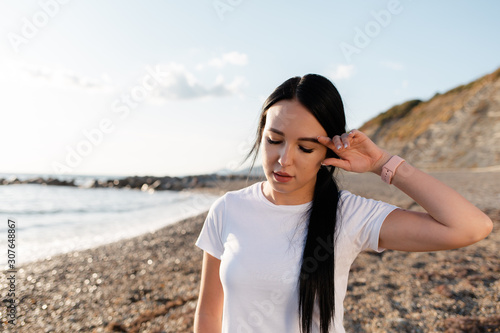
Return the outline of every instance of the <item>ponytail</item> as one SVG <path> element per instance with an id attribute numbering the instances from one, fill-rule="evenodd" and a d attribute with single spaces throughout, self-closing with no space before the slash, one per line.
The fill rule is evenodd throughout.
<path id="1" fill-rule="evenodd" d="M 334 274 L 334 244 L 337 216 L 337 209 L 339 198 L 339 190 L 333 175 L 334 167 L 323 166 L 318 170 L 312 205 L 308 211 L 309 219 L 301 266 L 301 271 L 299 281 L 299 306 L 301 329 L 302 333 L 310 333 L 311 329 L 315 300 L 318 300 L 320 315 L 320 333 L 327 333 L 334 315 L 335 305 Z M 323 243 L 327 243 L 331 250 L 325 249 L 320 245 L 319 240 Z M 318 256 L 318 247 L 323 248 L 322 255 Z"/>

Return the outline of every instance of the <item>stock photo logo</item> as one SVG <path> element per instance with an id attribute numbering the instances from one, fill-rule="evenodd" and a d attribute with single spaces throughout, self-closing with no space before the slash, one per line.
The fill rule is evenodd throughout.
<path id="1" fill-rule="evenodd" d="M 14 32 L 8 32 L 7 37 L 13 50 L 19 54 L 21 45 L 27 44 L 39 34 L 50 22 L 53 19 L 58 15 L 63 8 L 64 5 L 68 4 L 71 0 L 46 0 L 39 2 L 39 9 L 33 13 L 30 17 L 23 17 L 21 20 L 21 26 L 18 33 Z"/>
<path id="2" fill-rule="evenodd" d="M 220 0 L 215 0 L 217 1 L 213 1 L 212 5 L 220 20 L 223 21 L 226 14 L 227 13 L 232 12 L 239 6 L 240 6 L 243 1 L 244 0 L 228 0 L 224 1 Z"/>
<path id="3" fill-rule="evenodd" d="M 340 42 L 339 46 L 346 61 L 350 63 L 354 54 L 359 55 L 362 51 L 364 49 L 370 45 L 372 41 L 380 35 L 384 29 L 388 27 L 393 21 L 393 17 L 399 15 L 403 12 L 403 7 L 399 0 L 392 0 L 387 3 L 386 8 L 377 11 L 373 10 L 369 13 L 373 20 L 368 21 L 362 29 L 358 26 L 354 27 L 354 36 L 351 42 Z"/>

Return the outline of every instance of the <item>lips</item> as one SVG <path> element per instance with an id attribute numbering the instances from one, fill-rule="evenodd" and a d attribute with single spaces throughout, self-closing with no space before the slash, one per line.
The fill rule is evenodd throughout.
<path id="1" fill-rule="evenodd" d="M 274 179 L 278 182 L 283 183 L 285 183 L 290 181 L 294 178 L 292 176 L 286 173 L 282 172 L 273 172 Z"/>

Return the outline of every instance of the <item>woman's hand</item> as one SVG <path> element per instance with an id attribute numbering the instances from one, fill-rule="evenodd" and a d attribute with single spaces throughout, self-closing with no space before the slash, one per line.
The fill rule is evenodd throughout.
<path id="1" fill-rule="evenodd" d="M 329 165 L 341 168 L 347 171 L 360 173 L 367 172 L 373 172 L 379 175 L 381 174 L 382 166 L 390 159 L 392 155 L 380 148 L 363 133 L 357 130 L 351 130 L 349 133 L 345 133 L 339 136 L 335 136 L 331 139 L 323 136 L 318 136 L 318 141 L 322 144 L 336 153 L 341 158 L 328 158 L 323 161 L 323 165 Z"/>

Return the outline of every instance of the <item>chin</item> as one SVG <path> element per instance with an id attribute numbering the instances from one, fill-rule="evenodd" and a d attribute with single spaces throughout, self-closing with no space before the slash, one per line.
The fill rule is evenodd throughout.
<path id="1" fill-rule="evenodd" d="M 294 180 L 285 183 L 276 181 L 273 176 L 271 173 L 271 175 L 268 179 L 266 176 L 266 178 L 272 189 L 276 191 L 276 192 L 285 193 L 293 192 L 296 188 L 296 184 L 294 184 Z"/>

